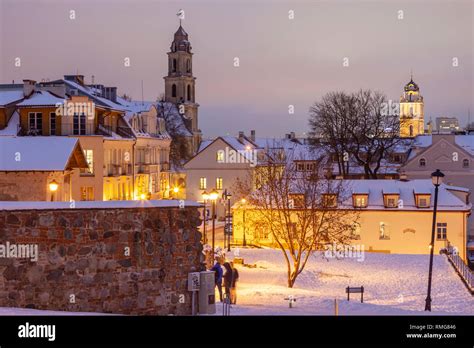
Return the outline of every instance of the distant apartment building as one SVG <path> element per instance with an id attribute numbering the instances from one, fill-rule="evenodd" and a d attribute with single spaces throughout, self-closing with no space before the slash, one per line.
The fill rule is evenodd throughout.
<path id="1" fill-rule="evenodd" d="M 71 175 L 72 186 L 70 200 L 109 200 L 156 199 L 169 197 L 169 146 L 171 141 L 164 124 L 157 116 L 156 107 L 149 104 L 138 104 L 117 97 L 117 88 L 95 84 L 87 86 L 82 75 L 66 75 L 64 79 L 37 83 L 32 80 L 24 80 L 22 84 L 0 85 L 0 136 L 31 137 L 49 137 L 53 146 L 53 137 L 69 137 L 78 138 L 89 168 L 74 169 Z"/>
<path id="2" fill-rule="evenodd" d="M 437 117 L 436 120 L 436 129 L 438 133 L 451 133 L 459 131 L 461 131 L 461 127 L 460 127 L 458 119 L 454 117 Z"/>
<path id="3" fill-rule="evenodd" d="M 467 188 L 470 192 L 474 192 L 474 135 L 436 134 L 431 135 L 425 135 L 416 137 L 407 160 L 405 164 L 400 168 L 401 173 L 409 179 L 424 179 L 429 178 L 436 169 L 440 169 L 445 175 L 444 181 L 448 184 Z M 468 234 L 474 239 L 474 217 L 471 213 L 468 223 Z"/>

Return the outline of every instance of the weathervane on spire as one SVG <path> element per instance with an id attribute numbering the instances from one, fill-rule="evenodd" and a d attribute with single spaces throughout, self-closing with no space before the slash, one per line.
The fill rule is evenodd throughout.
<path id="1" fill-rule="evenodd" d="M 181 21 L 184 20 L 185 16 L 185 11 L 182 9 L 180 9 L 177 13 L 176 15 L 178 16 L 180 23 L 180 27 L 181 25 Z"/>

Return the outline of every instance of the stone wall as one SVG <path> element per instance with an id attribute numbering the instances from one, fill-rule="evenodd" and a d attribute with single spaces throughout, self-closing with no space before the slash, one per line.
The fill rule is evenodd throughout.
<path id="1" fill-rule="evenodd" d="M 186 315 L 191 313 L 191 298 L 187 288 L 187 273 L 200 269 L 201 247 L 201 235 L 196 226 L 200 223 L 197 205 L 183 208 L 171 207 L 80 209 L 0 210 L 0 245 L 13 244 L 38 244 L 39 256 L 37 262 L 27 259 L 0 257 L 0 307 L 21 307 L 53 310 L 115 313 L 139 315 Z"/>

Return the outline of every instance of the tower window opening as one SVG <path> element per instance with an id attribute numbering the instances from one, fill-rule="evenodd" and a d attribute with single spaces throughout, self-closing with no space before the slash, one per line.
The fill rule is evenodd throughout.
<path id="1" fill-rule="evenodd" d="M 173 98 L 177 97 L 177 89 L 175 84 L 173 84 L 172 87 L 172 96 Z"/>
<path id="2" fill-rule="evenodd" d="M 172 72 L 176 72 L 177 68 L 177 60 L 174 58 L 173 57 L 172 64 Z"/>
<path id="3" fill-rule="evenodd" d="M 189 84 L 187 87 L 187 100 L 190 101 L 191 101 L 191 87 Z"/>
<path id="4" fill-rule="evenodd" d="M 187 73 L 191 73 L 191 66 L 189 58 L 186 62 L 186 65 Z"/>

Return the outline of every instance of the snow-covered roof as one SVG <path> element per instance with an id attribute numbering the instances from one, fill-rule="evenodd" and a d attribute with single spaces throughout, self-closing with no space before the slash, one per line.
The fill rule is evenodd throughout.
<path id="1" fill-rule="evenodd" d="M 9 104 L 20 100 L 24 97 L 22 88 L 21 90 L 14 90 L 0 91 L 0 106 L 8 105 Z"/>
<path id="2" fill-rule="evenodd" d="M 126 111 L 126 108 L 122 105 L 118 103 L 113 102 L 113 101 L 103 97 L 100 95 L 100 91 L 96 88 L 81 85 L 73 81 L 69 80 L 63 80 L 66 85 L 73 89 L 77 90 L 83 94 L 91 98 L 100 106 L 104 106 L 111 109 L 121 111 Z"/>
<path id="3" fill-rule="evenodd" d="M 397 190 L 400 195 L 399 198 L 403 204 L 394 209 L 407 210 L 419 210 L 417 209 L 430 210 L 426 208 L 417 208 L 414 193 L 420 193 L 431 194 L 434 198 L 434 186 L 430 179 L 419 179 L 415 180 L 404 181 L 394 180 L 343 180 L 343 187 L 351 192 L 369 192 L 368 207 L 363 209 L 385 209 L 384 205 L 383 194 L 386 192 L 391 192 Z M 450 191 L 451 187 L 448 185 L 442 184 L 439 189 L 438 202 L 438 210 L 460 210 L 465 211 L 470 210 L 471 205 L 464 202 Z M 344 202 L 343 205 L 352 206 L 352 199 L 351 198 Z M 434 199 L 431 199 L 431 209 L 432 209 Z M 392 210 L 395 208 L 387 208 Z"/>
<path id="4" fill-rule="evenodd" d="M 454 138 L 455 144 L 462 148 L 469 153 L 474 156 L 474 135 L 455 135 Z M 431 146 L 433 142 L 433 135 L 422 135 L 415 138 L 414 146 L 424 148 Z"/>
<path id="5" fill-rule="evenodd" d="M 49 210 L 53 209 L 58 210 L 85 209 L 106 209 L 139 208 L 175 208 L 184 206 L 185 207 L 200 207 L 202 204 L 195 201 L 185 200 L 186 201 L 174 200 L 142 200 L 136 201 L 131 200 L 127 201 L 76 201 L 74 208 L 71 208 L 71 202 L 65 202 L 21 201 L 0 201 L 0 210 L 9 210 L 13 211 L 18 210 Z"/>
<path id="6" fill-rule="evenodd" d="M 0 171 L 63 171 L 69 168 L 73 163 L 75 168 L 88 168 L 87 164 L 77 138 L 68 137 L 30 136 L 22 137 L 0 137 Z M 73 155 L 81 156 L 78 160 L 71 162 Z"/>
<path id="7" fill-rule="evenodd" d="M 0 136 L 13 136 L 17 135 L 18 131 L 18 127 L 20 123 L 20 119 L 18 111 L 15 111 L 8 122 L 8 126 L 1 130 L 0 131 Z"/>
<path id="8" fill-rule="evenodd" d="M 29 97 L 16 105 L 20 107 L 25 106 L 55 106 L 59 104 L 63 104 L 65 100 L 62 98 L 60 98 L 47 91 L 36 91 Z"/>

